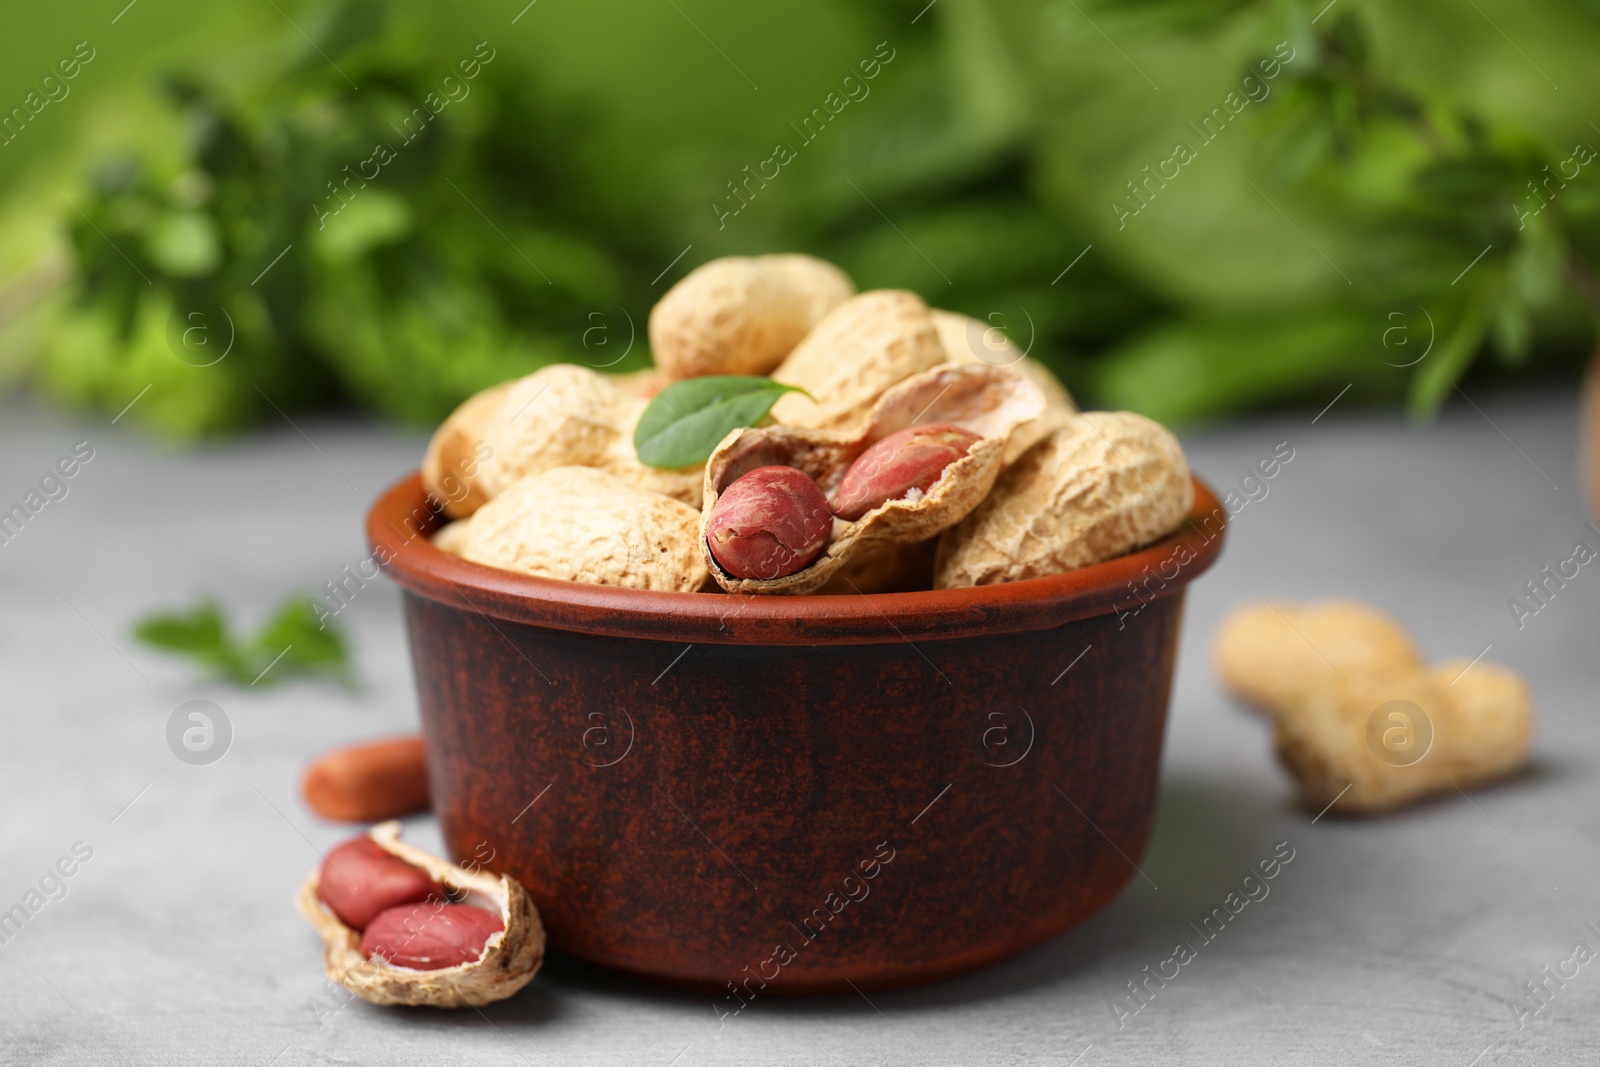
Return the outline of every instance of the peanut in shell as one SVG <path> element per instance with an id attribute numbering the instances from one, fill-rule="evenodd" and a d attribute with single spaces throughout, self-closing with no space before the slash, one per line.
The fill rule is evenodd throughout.
<path id="1" fill-rule="evenodd" d="M 373 828 L 369 835 L 381 848 L 425 872 L 467 903 L 487 909 L 499 917 L 505 929 L 489 937 L 480 959 L 437 970 L 414 970 L 390 965 L 379 958 L 365 960 L 360 950 L 361 932 L 343 923 L 318 895 L 320 868 L 313 869 L 296 896 L 296 906 L 324 942 L 324 966 L 329 977 L 354 994 L 376 1005 L 405 1005 L 450 1008 L 483 1005 L 510 997 L 527 985 L 543 963 L 546 936 L 537 910 L 521 885 L 510 877 L 460 867 L 401 842 L 399 822 L 388 822 Z"/>

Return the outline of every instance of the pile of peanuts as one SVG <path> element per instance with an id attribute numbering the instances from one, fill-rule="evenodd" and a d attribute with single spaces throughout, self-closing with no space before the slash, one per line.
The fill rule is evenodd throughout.
<path id="1" fill-rule="evenodd" d="M 1484 661 L 1455 660 L 1427 665 L 1404 627 L 1384 612 L 1355 600 L 1331 600 L 1309 605 L 1259 601 L 1234 610 L 1217 630 L 1213 646 L 1213 667 L 1226 690 L 1272 717 L 1278 754 L 1312 806 L 1349 813 L 1371 813 L 1399 807 L 1428 796 L 1484 784 L 1510 775 L 1526 762 L 1533 738 L 1535 707 L 1530 685 L 1515 671 Z"/>
<path id="2" fill-rule="evenodd" d="M 451 522 L 434 534 L 434 545 L 477 563 L 546 578 L 674 592 L 837 593 L 963 587 L 1045 576 L 1102 561 L 1162 538 L 1182 522 L 1193 503 L 1192 481 L 1180 446 L 1166 429 L 1133 413 L 1080 413 L 1051 373 L 981 322 L 932 308 L 910 291 L 856 291 L 850 279 L 834 265 L 801 254 L 715 259 L 687 274 L 653 307 L 648 328 L 655 367 L 617 377 L 574 365 L 555 365 L 466 400 L 438 429 L 423 460 L 423 486 Z M 733 430 L 694 468 L 661 469 L 641 463 L 632 439 L 641 414 L 659 390 L 692 377 L 763 376 L 796 389 L 779 397 L 761 425 Z"/>

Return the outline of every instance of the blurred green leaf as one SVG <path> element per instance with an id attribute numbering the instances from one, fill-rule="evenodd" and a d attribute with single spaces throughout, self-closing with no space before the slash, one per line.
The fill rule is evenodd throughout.
<path id="1" fill-rule="evenodd" d="M 249 640 L 233 634 L 226 618 L 214 600 L 206 598 L 187 611 L 153 613 L 136 623 L 132 634 L 143 644 L 190 660 L 207 672 L 239 686 L 273 685 L 298 675 L 318 675 L 353 684 L 346 640 L 309 598 L 295 595 L 282 602 L 269 619 Z"/>

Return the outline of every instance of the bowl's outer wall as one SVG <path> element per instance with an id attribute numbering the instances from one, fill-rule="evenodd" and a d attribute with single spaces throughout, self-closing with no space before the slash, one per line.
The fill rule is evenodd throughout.
<path id="1" fill-rule="evenodd" d="M 729 1012 L 752 994 L 909 983 L 962 971 L 1019 950 L 1086 918 L 1133 877 L 1149 832 L 1183 599 L 1177 588 L 1131 615 L 1104 614 L 1033 632 L 846 645 L 671 643 L 519 624 L 407 592 L 405 598 L 435 805 L 451 854 L 511 874 L 526 886 L 542 913 L 553 947 L 610 966 L 720 988 L 711 1001 Z"/>

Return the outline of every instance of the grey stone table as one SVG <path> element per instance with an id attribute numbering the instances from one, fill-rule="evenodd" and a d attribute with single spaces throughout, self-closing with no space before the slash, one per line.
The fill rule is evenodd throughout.
<path id="1" fill-rule="evenodd" d="M 0 554 L 0 911 L 31 902 L 39 908 L 0 948 L 0 1062 L 8 1064 L 612 1064 L 690 1067 L 708 1064 L 1412 1064 L 1444 1067 L 1597 1062 L 1600 967 L 1574 946 L 1600 950 L 1600 723 L 1595 720 L 1600 573 L 1588 566 L 1521 625 L 1506 603 L 1581 540 L 1600 548 L 1578 492 L 1573 397 L 1546 395 L 1455 405 L 1428 428 L 1342 405 L 1191 434 L 1186 442 L 1197 471 L 1226 489 L 1284 441 L 1295 456 L 1237 516 L 1223 561 L 1193 588 L 1175 687 L 1156 827 L 1143 870 L 1109 908 L 1063 936 L 981 973 L 917 990 L 795 1001 L 761 999 L 720 1029 L 708 995 L 670 990 L 556 958 L 524 994 L 480 1012 L 389 1011 L 327 998 L 316 940 L 289 902 L 317 853 L 349 831 L 317 821 L 298 800 L 294 780 L 306 755 L 335 742 L 412 727 L 417 717 L 396 591 L 383 580 L 367 586 L 344 612 L 364 683 L 356 693 L 312 682 L 243 690 L 209 684 L 128 640 L 129 623 L 145 611 L 211 593 L 252 624 L 288 589 L 317 587 L 363 557 L 360 517 L 378 490 L 416 463 L 421 440 L 353 423 L 310 420 L 192 452 L 172 452 L 102 420 L 75 421 L 14 403 L 0 408 L 0 508 L 19 500 L 80 441 L 94 454 Z M 1258 593 L 1286 597 L 1358 595 L 1400 614 L 1433 657 L 1479 654 L 1527 672 L 1539 692 L 1543 713 L 1533 769 L 1512 783 L 1367 822 L 1325 817 L 1297 806 L 1262 722 L 1221 695 L 1206 663 L 1208 635 L 1225 609 Z M 197 696 L 217 702 L 232 722 L 231 750 L 209 767 L 179 762 L 165 740 L 172 710 Z M 1195 930 L 1262 859 L 1294 857 L 1213 941 Z M 1137 1011 L 1127 987 L 1161 965 L 1184 940 L 1197 955 Z M 410 837 L 437 849 L 436 827 L 420 818 Z"/>

